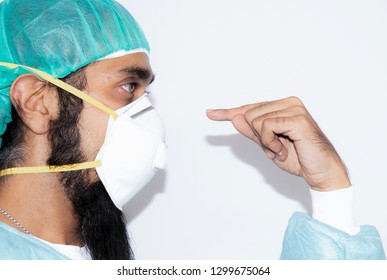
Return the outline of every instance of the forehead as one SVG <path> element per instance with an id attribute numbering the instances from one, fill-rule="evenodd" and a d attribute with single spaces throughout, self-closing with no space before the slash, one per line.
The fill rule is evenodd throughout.
<path id="1" fill-rule="evenodd" d="M 148 54 L 141 52 L 138 53 L 128 54 L 120 57 L 102 60 L 93 63 L 90 67 L 91 68 L 98 73 L 113 74 L 118 72 L 125 68 L 136 67 L 141 68 L 148 71 L 152 73 L 151 65 L 150 64 Z"/>

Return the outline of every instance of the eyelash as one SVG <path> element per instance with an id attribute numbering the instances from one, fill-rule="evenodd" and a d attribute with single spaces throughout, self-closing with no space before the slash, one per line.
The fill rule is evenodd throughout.
<path id="1" fill-rule="evenodd" d="M 129 84 L 122 85 L 121 88 L 126 91 L 130 94 L 135 94 L 133 93 L 137 90 L 138 84 L 136 83 L 127 83 Z M 144 92 L 144 93 L 149 94 L 151 94 L 151 91 L 146 88 Z M 130 86 L 131 90 L 132 91 L 128 91 L 126 88 L 126 86 Z"/>
<path id="2" fill-rule="evenodd" d="M 129 83 L 121 86 L 123 90 L 124 90 L 131 94 L 135 92 L 137 85 L 136 83 Z M 125 87 L 129 86 L 130 88 L 130 90 L 129 90 Z"/>

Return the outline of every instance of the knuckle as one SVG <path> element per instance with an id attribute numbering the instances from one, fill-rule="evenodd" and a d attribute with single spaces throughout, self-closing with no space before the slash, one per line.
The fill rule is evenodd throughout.
<path id="1" fill-rule="evenodd" d="M 246 105 L 242 105 L 240 108 L 246 111 L 247 110 L 251 108 L 251 107 L 255 105 L 253 104 L 244 104 Z"/>
<path id="2" fill-rule="evenodd" d="M 296 105 L 292 107 L 292 110 L 298 115 L 308 115 L 308 113 L 305 107 L 301 105 Z"/>
<path id="3" fill-rule="evenodd" d="M 303 115 L 299 115 L 294 118 L 296 124 L 300 125 L 304 127 L 309 126 L 310 124 L 309 118 L 307 116 Z"/>
<path id="4" fill-rule="evenodd" d="M 248 122 L 252 122 L 255 119 L 263 116 L 264 112 L 268 111 L 268 107 L 270 104 L 266 102 L 262 102 L 264 103 L 255 104 L 254 107 L 250 107 L 245 113 L 245 117 Z"/>
<path id="5" fill-rule="evenodd" d="M 270 129 L 272 125 L 273 119 L 265 119 L 263 120 L 262 120 L 261 124 L 261 128 L 262 132 L 264 132 L 267 133 L 265 132 L 272 130 Z"/>
<path id="6" fill-rule="evenodd" d="M 295 106 L 303 106 L 303 103 L 299 97 L 295 96 L 291 96 L 287 98 L 288 101 Z"/>
<path id="7" fill-rule="evenodd" d="M 259 134 L 262 128 L 262 122 L 260 118 L 256 118 L 252 120 L 251 124 L 255 131 L 256 130 Z"/>
<path id="8" fill-rule="evenodd" d="M 277 135 L 269 131 L 265 132 L 267 133 L 262 134 L 261 141 L 264 146 L 267 147 L 271 148 L 273 144 L 277 141 L 278 137 Z"/>
<path id="9" fill-rule="evenodd" d="M 276 125 L 280 127 L 284 127 L 287 123 L 288 122 L 288 118 L 282 117 L 276 117 L 275 119 Z"/>
<path id="10" fill-rule="evenodd" d="M 250 109 L 245 112 L 245 118 L 248 123 L 252 124 L 253 120 L 256 119 L 257 115 L 255 108 L 251 109 Z"/>

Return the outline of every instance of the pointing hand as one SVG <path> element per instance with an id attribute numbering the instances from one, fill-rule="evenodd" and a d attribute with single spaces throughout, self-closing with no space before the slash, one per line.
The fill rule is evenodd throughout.
<path id="1" fill-rule="evenodd" d="M 273 160 L 276 165 L 282 169 L 292 174 L 303 177 L 311 187 L 313 189 L 319 191 L 330 191 L 336 189 L 345 188 L 351 185 L 345 166 L 333 146 L 318 126 L 301 101 L 295 96 L 280 100 L 246 105 L 236 108 L 212 110 L 207 111 L 207 116 L 211 119 L 217 121 L 231 121 L 236 130 L 246 137 L 252 140 L 262 147 L 269 158 Z"/>

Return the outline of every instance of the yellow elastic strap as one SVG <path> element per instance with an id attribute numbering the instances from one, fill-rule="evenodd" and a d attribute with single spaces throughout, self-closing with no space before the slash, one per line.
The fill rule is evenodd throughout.
<path id="1" fill-rule="evenodd" d="M 58 166 L 46 166 L 24 167 L 17 167 L 5 169 L 0 171 L 0 177 L 9 175 L 24 174 L 50 173 L 57 172 L 65 172 L 72 171 L 89 169 L 99 167 L 101 166 L 101 162 L 102 161 L 98 160 L 96 161 L 79 163 L 75 164 L 70 164 Z"/>
<path id="2" fill-rule="evenodd" d="M 116 112 L 105 105 L 94 98 L 64 82 L 54 77 L 47 73 L 37 69 L 30 67 L 22 65 L 10 63 L 0 62 L 0 66 L 4 66 L 8 68 L 13 69 L 19 67 L 21 67 L 28 70 L 54 85 L 74 95 L 105 112 L 112 116 L 115 119 L 119 118 Z"/>

